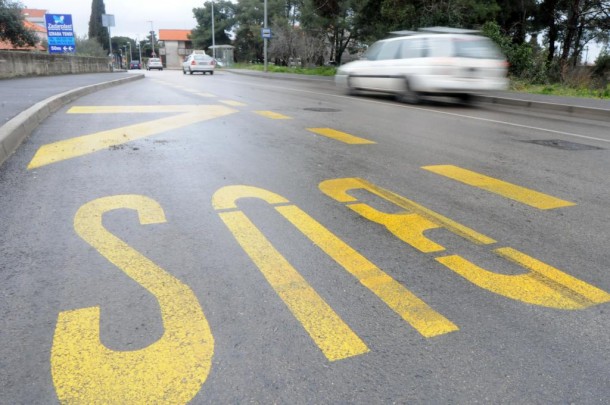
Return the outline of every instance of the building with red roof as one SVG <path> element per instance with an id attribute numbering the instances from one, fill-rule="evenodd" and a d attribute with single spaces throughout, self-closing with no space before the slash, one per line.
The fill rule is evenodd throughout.
<path id="1" fill-rule="evenodd" d="M 181 69 L 183 60 L 191 53 L 193 48 L 191 39 L 190 41 L 191 30 L 177 29 L 159 29 L 159 41 L 163 41 L 164 47 L 159 50 L 160 55 L 165 58 L 165 66 L 169 69 Z"/>
<path id="2" fill-rule="evenodd" d="M 36 22 L 28 19 L 24 20 L 24 26 L 35 33 L 39 40 L 39 42 L 34 46 L 17 47 L 8 41 L 0 41 L 0 50 L 30 51 L 46 51 L 46 47 L 43 45 L 43 41 L 47 41 L 47 32 L 44 26 L 44 18 L 45 10 L 35 10 L 38 11 L 42 11 L 42 26 Z"/>

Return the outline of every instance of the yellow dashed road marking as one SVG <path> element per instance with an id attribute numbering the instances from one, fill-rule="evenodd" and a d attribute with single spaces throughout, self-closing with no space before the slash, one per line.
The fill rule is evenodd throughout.
<path id="1" fill-rule="evenodd" d="M 438 165 L 434 166 L 425 166 L 421 168 L 466 184 L 475 187 L 491 192 L 533 207 L 543 210 L 573 206 L 577 204 L 567 201 L 520 186 L 516 185 L 452 165 Z"/>
<path id="2" fill-rule="evenodd" d="M 271 111 L 254 111 L 255 113 L 267 118 L 274 119 L 292 119 L 291 117 L 284 115 Z"/>
<path id="3" fill-rule="evenodd" d="M 374 144 L 377 143 L 363 138 L 358 137 L 339 131 L 328 128 L 308 128 L 307 130 L 314 133 L 334 139 L 343 142 L 347 144 Z"/>

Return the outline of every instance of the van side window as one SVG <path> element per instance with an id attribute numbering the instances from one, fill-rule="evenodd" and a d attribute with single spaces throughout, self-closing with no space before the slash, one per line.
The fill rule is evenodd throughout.
<path id="1" fill-rule="evenodd" d="M 401 58 L 405 59 L 412 58 L 418 58 L 425 57 L 426 55 L 425 43 L 425 39 L 421 38 L 413 38 L 402 41 Z"/>
<path id="2" fill-rule="evenodd" d="M 389 41 L 384 43 L 383 47 L 377 56 L 377 60 L 383 60 L 396 59 L 399 57 L 399 53 L 402 41 L 395 40 L 393 41 Z"/>
<path id="3" fill-rule="evenodd" d="M 428 42 L 429 46 L 428 55 L 430 57 L 449 57 L 453 56 L 452 42 L 449 38 L 443 37 L 439 37 L 437 38 L 428 38 Z"/>

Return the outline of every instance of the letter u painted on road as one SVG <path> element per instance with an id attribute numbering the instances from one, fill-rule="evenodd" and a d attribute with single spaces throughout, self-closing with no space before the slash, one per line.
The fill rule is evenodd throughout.
<path id="1" fill-rule="evenodd" d="M 573 277 L 543 262 L 529 256 L 512 248 L 507 247 L 493 249 L 493 253 L 527 270 L 525 274 L 511 275 L 497 274 L 477 266 L 459 255 L 437 256 L 437 261 L 479 287 L 511 299 L 517 300 L 530 304 L 559 309 L 581 309 L 601 303 L 610 302 L 610 294 Z M 337 201 L 346 203 L 348 207 L 370 221 L 380 224 L 398 238 L 423 253 L 441 253 L 445 248 L 424 236 L 424 231 L 442 227 L 477 244 L 490 245 L 496 241 L 407 199 L 359 178 L 344 178 L 324 181 L 318 186 L 322 192 Z M 396 214 L 383 213 L 347 193 L 354 190 L 366 190 L 406 210 Z"/>
<path id="2" fill-rule="evenodd" d="M 59 400 L 63 403 L 188 403 L 199 391 L 209 373 L 214 350 L 214 340 L 206 318 L 192 290 L 105 229 L 102 223 L 103 214 L 114 210 L 125 209 L 136 210 L 141 224 L 165 223 L 164 211 L 156 202 L 147 197 L 136 195 L 120 195 L 98 199 L 82 206 L 75 215 L 74 226 L 78 235 L 94 248 L 103 256 L 153 295 L 159 303 L 164 332 L 160 339 L 142 350 L 118 351 L 110 350 L 100 342 L 100 307 L 93 307 L 61 312 L 58 317 L 51 354 L 51 365 L 53 380 Z"/>
<path id="3" fill-rule="evenodd" d="M 263 189 L 247 186 L 228 186 L 217 191 L 213 197 L 213 206 L 239 243 L 310 335 L 329 360 L 336 360 L 356 355 L 368 351 L 365 345 L 343 322 L 305 281 L 299 274 L 270 243 L 242 211 L 238 210 L 237 201 L 243 198 L 254 198 L 262 200 L 272 205 L 274 209 L 361 283 L 425 337 L 431 337 L 458 330 L 457 326 L 435 311 L 396 281 L 300 209 L 281 196 Z"/>

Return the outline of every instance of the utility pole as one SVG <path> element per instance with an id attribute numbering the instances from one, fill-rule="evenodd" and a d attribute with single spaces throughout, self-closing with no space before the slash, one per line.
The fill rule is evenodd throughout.
<path id="1" fill-rule="evenodd" d="M 265 35 L 264 40 L 264 72 L 268 72 L 268 62 L 267 53 L 268 43 L 268 39 Z M 265 31 L 266 31 L 268 27 L 267 6 L 267 0 L 264 0 L 264 27 Z"/>
<path id="2" fill-rule="evenodd" d="M 215 60 L 216 57 L 215 38 L 215 24 L 214 19 L 215 21 L 214 14 L 214 1 L 212 0 L 212 20 L 211 24 L 212 28 L 212 45 L 213 55 L 212 55 Z"/>

